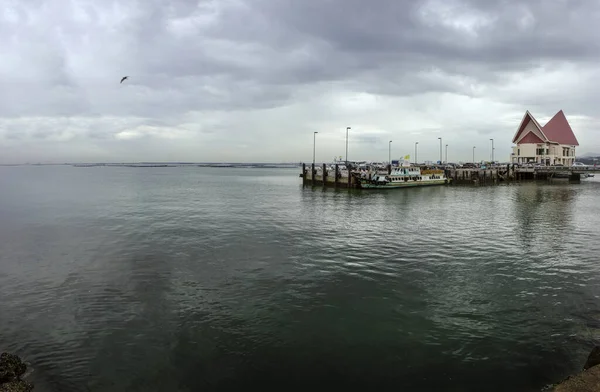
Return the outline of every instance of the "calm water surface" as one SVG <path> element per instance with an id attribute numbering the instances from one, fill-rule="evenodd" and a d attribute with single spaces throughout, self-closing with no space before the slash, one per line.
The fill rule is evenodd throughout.
<path id="1" fill-rule="evenodd" d="M 536 391 L 580 368 L 600 332 L 600 181 L 587 180 L 578 185 L 519 185 L 488 187 L 444 187 L 368 193 L 302 188 L 297 170 L 279 169 L 160 168 L 87 168 L 43 167 L 0 167 L 0 349 L 17 352 L 30 362 L 39 391 L 197 391 L 245 389 L 256 387 L 283 390 L 329 387 L 338 390 Z"/>

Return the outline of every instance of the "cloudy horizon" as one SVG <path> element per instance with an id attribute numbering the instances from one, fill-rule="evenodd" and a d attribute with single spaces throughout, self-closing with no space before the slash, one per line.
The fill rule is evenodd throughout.
<path id="1" fill-rule="evenodd" d="M 352 160 L 388 160 L 388 142 L 392 139 L 392 158 L 414 154 L 415 142 L 419 142 L 418 160 L 439 160 L 439 139 L 448 146 L 448 162 L 471 161 L 474 145 L 477 160 L 489 160 L 493 137 L 496 160 L 508 161 L 513 136 L 527 109 L 543 124 L 562 109 L 579 141 L 578 155 L 600 151 L 600 142 L 596 135 L 600 119 L 595 104 L 600 97 L 599 43 L 593 32 L 600 19 L 600 4 L 581 0 L 546 2 L 451 0 L 217 0 L 127 1 L 6 0 L 0 4 L 0 163 L 120 162 L 159 161 L 217 162 L 312 162 L 313 134 L 316 130 L 316 161 L 330 161 L 345 154 L 346 127 L 350 127 L 348 157 Z"/>

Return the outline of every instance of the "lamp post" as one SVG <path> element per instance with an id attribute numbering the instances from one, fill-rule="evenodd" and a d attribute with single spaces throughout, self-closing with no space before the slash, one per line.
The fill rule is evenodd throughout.
<path id="1" fill-rule="evenodd" d="M 439 137 L 438 138 L 440 142 L 440 163 L 441 165 L 443 161 L 442 156 L 442 139 L 443 138 Z"/>
<path id="2" fill-rule="evenodd" d="M 392 164 L 391 159 L 391 146 L 392 140 L 389 141 L 388 150 L 388 155 L 390 167 L 391 167 Z"/>
<path id="3" fill-rule="evenodd" d="M 494 139 L 492 138 L 490 138 L 491 144 L 491 161 L 493 165 L 494 159 Z"/>
<path id="4" fill-rule="evenodd" d="M 418 141 L 416 142 L 415 143 L 415 164 L 416 166 L 418 162 L 417 155 L 417 147 L 419 143 Z"/>
<path id="5" fill-rule="evenodd" d="M 475 164 L 475 150 L 476 146 L 473 146 L 473 164 Z"/>
<path id="6" fill-rule="evenodd" d="M 313 168 L 315 164 L 315 160 L 316 142 L 316 134 L 319 132 L 315 131 L 314 130 L 313 137 Z"/>
<path id="7" fill-rule="evenodd" d="M 346 165 L 348 162 L 347 156 L 348 154 L 348 132 L 351 128 L 352 127 L 347 127 L 346 130 Z"/>
<path id="8" fill-rule="evenodd" d="M 448 144 L 446 144 L 445 147 L 445 161 L 447 165 L 448 162 Z"/>

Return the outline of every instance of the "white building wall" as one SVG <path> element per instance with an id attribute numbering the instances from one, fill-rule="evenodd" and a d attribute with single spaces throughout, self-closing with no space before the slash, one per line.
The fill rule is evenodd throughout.
<path id="1" fill-rule="evenodd" d="M 576 146 L 551 144 L 547 143 L 528 143 L 526 144 L 519 144 L 512 147 L 511 163 L 523 163 L 532 162 L 546 164 L 550 165 L 555 164 L 572 165 L 575 161 L 575 150 Z M 543 149 L 547 154 L 538 154 L 538 149 Z"/>

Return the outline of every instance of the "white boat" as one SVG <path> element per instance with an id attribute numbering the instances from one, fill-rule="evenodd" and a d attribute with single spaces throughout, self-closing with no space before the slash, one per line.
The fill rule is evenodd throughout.
<path id="1" fill-rule="evenodd" d="M 366 189 L 390 189 L 448 184 L 451 180 L 446 177 L 444 170 L 436 169 L 424 169 L 422 171 L 420 167 L 410 166 L 412 167 L 401 167 L 393 168 L 390 174 L 385 174 L 379 173 L 371 176 L 371 178 L 359 178 L 359 188 Z"/>

